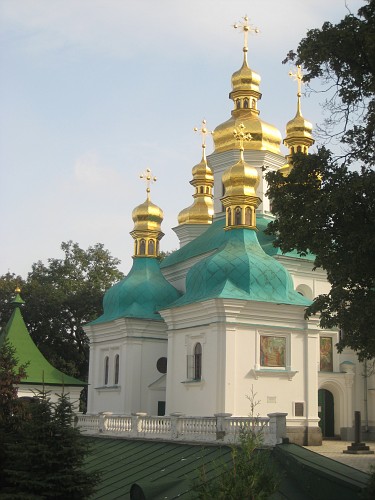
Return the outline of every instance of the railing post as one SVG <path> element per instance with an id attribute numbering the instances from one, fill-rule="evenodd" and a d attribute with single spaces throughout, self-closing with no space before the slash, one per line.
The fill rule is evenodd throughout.
<path id="1" fill-rule="evenodd" d="M 286 437 L 286 417 L 289 413 L 269 413 L 268 416 L 270 418 L 269 425 L 271 437 L 270 445 L 274 445 L 282 443 L 282 439 Z"/>
<path id="2" fill-rule="evenodd" d="M 175 412 L 170 414 L 171 422 L 171 436 L 172 440 L 177 439 L 179 435 L 181 430 L 179 421 L 178 421 L 180 417 L 184 416 L 185 415 L 179 412 Z"/>
<path id="3" fill-rule="evenodd" d="M 216 440 L 223 440 L 225 437 L 226 431 L 225 418 L 233 416 L 232 415 L 232 413 L 217 413 L 213 415 L 216 417 Z"/>
<path id="4" fill-rule="evenodd" d="M 107 418 L 113 414 L 113 412 L 100 412 L 99 415 L 99 432 L 104 433 L 107 429 Z"/>

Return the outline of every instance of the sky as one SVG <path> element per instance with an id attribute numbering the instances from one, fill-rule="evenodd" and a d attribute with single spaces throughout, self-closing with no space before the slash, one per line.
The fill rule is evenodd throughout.
<path id="1" fill-rule="evenodd" d="M 249 66 L 261 75 L 260 117 L 279 128 L 284 138 L 286 122 L 295 116 L 297 84 L 287 76 L 292 67 L 280 64 L 290 49 L 295 49 L 308 30 L 321 27 L 324 21 L 338 22 L 350 10 L 355 14 L 364 1 L 355 0 L 154 0 L 0 0 L 0 235 L 0 275 L 10 271 L 25 277 L 35 261 L 62 257 L 61 242 L 72 240 L 84 248 L 99 242 L 121 261 L 120 269 L 127 274 L 132 264 L 133 241 L 129 233 L 133 229 L 132 210 L 146 199 L 145 185 L 138 176 L 149 167 L 158 180 L 152 187 L 151 200 L 164 210 L 162 250 L 169 251 L 180 247 L 172 228 L 176 226 L 178 213 L 192 203 L 191 170 L 201 159 L 201 139 L 192 129 L 206 119 L 210 131 L 229 118 L 233 103 L 227 98 L 231 88 L 231 74 L 242 66 L 243 35 L 232 26 L 247 14 L 252 25 L 260 28 L 260 33 L 249 38 Z M 313 124 L 322 123 L 322 95 L 303 96 L 302 112 Z M 207 154 L 212 153 L 213 145 L 208 141 Z"/>

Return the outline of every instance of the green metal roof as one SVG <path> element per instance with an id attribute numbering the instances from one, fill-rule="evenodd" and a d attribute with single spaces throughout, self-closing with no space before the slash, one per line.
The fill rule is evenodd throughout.
<path id="1" fill-rule="evenodd" d="M 163 260 L 160 266 L 162 268 L 166 268 L 206 253 L 212 252 L 218 249 L 225 241 L 225 235 L 226 231 L 224 231 L 225 219 L 222 218 L 215 221 L 208 226 L 207 230 L 195 239 L 174 252 Z M 273 245 L 274 237 L 264 233 L 265 230 L 272 218 L 262 215 L 257 216 L 258 240 L 265 253 L 271 256 L 280 255 L 311 261 L 315 261 L 315 256 L 311 254 L 302 257 L 295 251 L 282 254 L 281 250 Z"/>
<path id="2" fill-rule="evenodd" d="M 16 351 L 16 356 L 18 360 L 17 366 L 28 364 L 26 371 L 27 376 L 20 383 L 47 385 L 83 386 L 87 383 L 67 375 L 52 366 L 49 362 L 43 355 L 33 341 L 28 331 L 20 310 L 20 306 L 23 302 L 18 293 L 16 297 L 13 301 L 15 308 L 9 321 L 0 336 L 0 346 L 7 339 Z"/>
<path id="3" fill-rule="evenodd" d="M 203 467 L 208 480 L 215 479 L 222 471 L 224 464 L 231 465 L 231 448 L 226 446 L 200 445 L 172 442 L 131 440 L 103 437 L 86 437 L 89 441 L 92 450 L 86 460 L 86 468 L 90 471 L 101 471 L 102 475 L 96 492 L 91 498 L 95 500 L 130 499 L 130 488 L 136 484 L 140 493 L 136 498 L 147 500 L 196 499 L 198 495 L 191 490 Z M 369 475 L 293 444 L 282 444 L 275 447 L 270 458 L 281 473 L 281 483 L 278 491 L 269 498 L 273 500 L 311 500 L 315 499 L 328 500 L 339 498 L 345 500 L 355 500 L 361 498 L 361 492 L 369 481 Z"/>
<path id="4" fill-rule="evenodd" d="M 208 477 L 215 477 L 215 465 L 230 462 L 231 456 L 231 451 L 230 447 L 206 446 L 166 442 L 156 442 L 110 438 L 89 438 L 92 451 L 87 460 L 87 469 L 91 471 L 99 469 L 102 473 L 102 479 L 96 494 L 91 499 L 128 499 L 131 486 L 136 483 L 146 495 L 146 499 L 159 500 L 164 499 L 181 498 L 185 500 L 197 497 L 191 491 L 193 481 L 197 479 L 201 468 L 204 464 Z"/>
<path id="5" fill-rule="evenodd" d="M 216 252 L 201 260 L 189 270 L 186 280 L 186 293 L 172 305 L 178 306 L 199 301 L 217 298 L 228 298 L 309 306 L 312 303 L 294 290 L 292 279 L 288 271 L 276 260 L 265 253 L 259 243 L 255 230 L 236 228 L 224 232 L 225 239 L 222 245 Z"/>
<path id="6" fill-rule="evenodd" d="M 154 258 L 142 257 L 135 257 L 133 263 L 132 269 L 126 277 L 108 290 L 105 294 L 103 301 L 104 314 L 89 324 L 103 323 L 124 317 L 159 320 L 162 321 L 161 317 L 157 311 L 165 307 L 179 298 L 180 294 L 164 277 L 161 273 L 158 260 Z"/>

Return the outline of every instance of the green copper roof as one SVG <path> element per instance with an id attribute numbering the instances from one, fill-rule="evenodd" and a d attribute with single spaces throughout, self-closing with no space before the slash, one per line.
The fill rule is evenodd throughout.
<path id="1" fill-rule="evenodd" d="M 195 239 L 174 252 L 163 260 L 160 267 L 165 268 L 179 263 L 194 257 L 217 250 L 225 242 L 225 233 L 224 229 L 225 223 L 225 217 L 215 221 L 209 226 L 207 230 Z M 273 246 L 274 237 L 265 234 L 264 232 L 269 223 L 272 219 L 263 215 L 257 215 L 258 240 L 265 253 L 272 256 L 279 255 L 285 255 L 290 257 L 312 261 L 315 261 L 315 256 L 311 254 L 304 257 L 299 256 L 296 251 L 290 252 L 283 254 L 279 248 Z"/>
<path id="2" fill-rule="evenodd" d="M 17 295 L 14 301 L 15 308 L 8 323 L 0 336 L 0 345 L 7 339 L 14 348 L 18 359 L 18 366 L 28 364 L 26 371 L 27 376 L 23 379 L 21 383 L 33 384 L 76 386 L 83 386 L 87 383 L 67 375 L 52 366 L 42 354 L 31 338 L 24 321 L 18 304 L 24 303 L 21 298 Z"/>
<path id="3" fill-rule="evenodd" d="M 201 260 L 189 270 L 186 280 L 186 294 L 172 305 L 176 306 L 214 298 L 228 298 L 309 306 L 311 302 L 304 298 L 294 290 L 292 279 L 288 271 L 276 260 L 265 253 L 257 240 L 257 234 L 254 230 L 237 228 L 227 231 L 223 231 L 225 238 L 223 245 L 213 254 Z"/>
<path id="4" fill-rule="evenodd" d="M 159 309 L 164 308 L 179 298 L 180 294 L 164 277 L 161 273 L 158 260 L 154 258 L 140 257 L 135 257 L 132 268 L 129 275 L 109 289 L 105 294 L 103 301 L 104 314 L 89 324 L 103 323 L 123 317 L 147 319 L 162 320 L 158 312 Z"/>

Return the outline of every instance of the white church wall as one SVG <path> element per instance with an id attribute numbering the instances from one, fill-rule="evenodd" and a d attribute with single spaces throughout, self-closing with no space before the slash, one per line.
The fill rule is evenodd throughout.
<path id="1" fill-rule="evenodd" d="M 122 319 L 98 325 L 89 325 L 85 328 L 91 340 L 90 349 L 89 397 L 88 413 L 97 413 L 105 411 L 122 414 L 137 412 L 157 413 L 157 403 L 153 397 L 149 397 L 149 385 L 162 376 L 158 371 L 156 365 L 158 358 L 167 356 L 167 345 L 166 326 L 164 322 L 122 318 Z M 118 356 L 118 373 L 116 377 L 116 356 Z M 156 396 L 161 397 L 161 389 Z"/>

